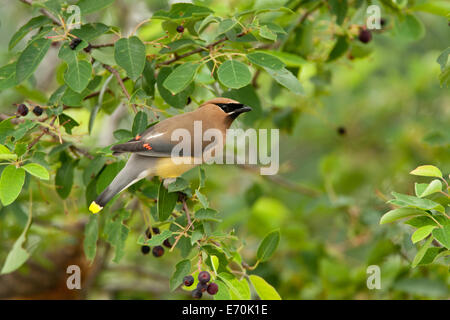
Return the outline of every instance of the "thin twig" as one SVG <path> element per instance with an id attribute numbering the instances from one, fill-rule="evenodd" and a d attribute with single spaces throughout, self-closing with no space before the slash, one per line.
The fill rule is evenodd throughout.
<path id="1" fill-rule="evenodd" d="M 105 64 L 103 64 L 103 67 L 110 72 L 115 76 L 122 90 L 126 96 L 129 101 L 131 97 L 122 80 L 118 71 L 110 66 Z M 137 113 L 136 105 L 135 104 L 131 104 L 132 108 L 135 113 Z"/>

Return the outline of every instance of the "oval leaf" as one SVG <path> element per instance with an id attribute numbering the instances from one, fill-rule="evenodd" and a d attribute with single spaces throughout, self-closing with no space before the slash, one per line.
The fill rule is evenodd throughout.
<path id="1" fill-rule="evenodd" d="M 382 216 L 380 220 L 380 224 L 390 223 L 403 218 L 411 216 L 420 215 L 425 215 L 425 212 L 421 210 L 413 208 L 399 208 L 390 211 L 386 213 Z"/>
<path id="2" fill-rule="evenodd" d="M 115 47 L 114 56 L 116 61 L 118 65 L 122 67 L 127 73 L 127 74 L 132 80 L 136 80 L 142 73 L 145 67 L 146 53 L 145 46 L 139 38 L 135 36 L 128 38 L 122 38 L 118 40 L 115 44 L 114 49 Z"/>
<path id="3" fill-rule="evenodd" d="M 173 70 L 165 80 L 163 84 L 164 87 L 169 90 L 172 94 L 176 94 L 184 90 L 192 81 L 198 68 L 198 64 L 187 62 Z"/>
<path id="4" fill-rule="evenodd" d="M 3 171 L 0 180 L 0 199 L 3 205 L 6 206 L 12 203 L 17 198 L 21 191 L 24 183 L 25 177 L 25 171 L 21 168 L 17 168 L 12 165 L 8 165 Z"/>
<path id="5" fill-rule="evenodd" d="M 45 39 L 41 38 L 34 41 L 30 42 L 21 54 L 17 62 L 16 67 L 16 76 L 17 84 L 25 80 L 32 75 L 46 54 L 52 42 L 50 39 Z"/>
<path id="6" fill-rule="evenodd" d="M 241 62 L 233 60 L 228 60 L 221 65 L 218 70 L 218 77 L 220 81 L 224 85 L 229 88 L 233 88 L 237 89 L 245 86 L 251 82 L 251 73 L 247 66 Z"/>
<path id="7" fill-rule="evenodd" d="M 442 173 L 437 167 L 430 165 L 424 165 L 418 167 L 412 171 L 411 170 L 410 174 L 420 176 L 425 176 L 442 178 Z"/>
<path id="8" fill-rule="evenodd" d="M 73 59 L 68 65 L 67 71 L 64 75 L 64 80 L 67 85 L 74 91 L 80 93 L 87 87 L 91 78 L 92 72 L 92 67 L 90 63 L 83 60 Z"/>
<path id="9" fill-rule="evenodd" d="M 257 293 L 261 300 L 281 300 L 281 297 L 275 289 L 275 288 L 265 281 L 263 278 L 256 275 L 250 275 L 249 278 Z"/>
<path id="10" fill-rule="evenodd" d="M 277 230 L 267 234 L 259 246 L 257 252 L 257 256 L 258 260 L 262 262 L 267 260 L 272 256 L 276 249 L 278 245 L 280 238 L 280 232 Z"/>
<path id="11" fill-rule="evenodd" d="M 49 180 L 49 173 L 46 168 L 36 163 L 31 163 L 23 166 L 23 170 L 24 169 L 29 173 L 41 179 L 45 180 Z"/>
<path id="12" fill-rule="evenodd" d="M 427 225 L 417 229 L 412 235 L 411 238 L 412 242 L 415 243 L 420 241 L 426 238 L 432 231 L 436 226 L 431 225 Z"/>

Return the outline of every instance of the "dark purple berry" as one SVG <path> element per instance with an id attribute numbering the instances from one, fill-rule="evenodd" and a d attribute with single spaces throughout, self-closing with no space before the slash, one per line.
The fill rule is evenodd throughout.
<path id="1" fill-rule="evenodd" d="M 90 53 L 92 49 L 92 45 L 91 44 L 87 44 L 89 45 L 83 49 L 86 53 Z"/>
<path id="2" fill-rule="evenodd" d="M 201 283 L 200 281 L 197 285 L 196 289 L 202 291 L 200 292 L 205 292 L 207 289 L 208 285 L 205 283 Z"/>
<path id="3" fill-rule="evenodd" d="M 196 289 L 195 288 L 192 292 L 192 297 L 196 299 L 200 299 L 202 296 L 202 292 L 200 290 Z"/>
<path id="4" fill-rule="evenodd" d="M 82 41 L 82 40 L 78 38 L 74 38 L 69 45 L 69 46 L 73 51 Z"/>
<path id="5" fill-rule="evenodd" d="M 180 26 L 177 26 L 176 31 L 179 33 L 183 33 L 184 31 L 184 27 L 182 25 L 178 25 Z"/>
<path id="6" fill-rule="evenodd" d="M 156 234 L 160 234 L 160 232 L 159 228 L 155 227 L 153 227 L 152 230 L 153 233 Z"/>
<path id="7" fill-rule="evenodd" d="M 338 127 L 337 130 L 338 134 L 342 136 L 345 135 L 346 135 L 347 131 L 346 132 L 346 128 L 341 126 L 342 127 Z"/>
<path id="8" fill-rule="evenodd" d="M 164 239 L 163 245 L 168 248 L 171 248 L 172 246 L 169 240 L 167 238 L 165 241 Z"/>
<path id="9" fill-rule="evenodd" d="M 218 285 L 215 283 L 210 283 L 207 288 L 207 292 L 212 295 L 215 295 L 218 291 Z"/>
<path id="10" fill-rule="evenodd" d="M 363 43 L 367 43 L 371 41 L 372 37 L 371 31 L 366 29 L 361 29 L 358 37 L 361 42 Z"/>
<path id="11" fill-rule="evenodd" d="M 149 253 L 151 248 L 149 246 L 145 245 L 144 244 L 141 248 L 142 255 L 143 254 L 145 255 Z"/>
<path id="12" fill-rule="evenodd" d="M 43 109 L 39 106 L 35 106 L 33 110 L 33 113 L 37 116 L 41 116 L 43 112 Z"/>
<path id="13" fill-rule="evenodd" d="M 205 271 L 203 271 L 199 273 L 198 278 L 199 282 L 202 283 L 206 284 L 207 283 L 210 281 L 210 276 L 209 272 Z"/>
<path id="14" fill-rule="evenodd" d="M 185 286 L 189 287 L 190 286 L 194 283 L 194 277 L 192 275 L 188 275 L 183 278 L 183 282 Z"/>
<path id="15" fill-rule="evenodd" d="M 147 239 L 151 239 L 152 238 L 152 234 L 149 228 L 147 228 L 145 232 L 145 236 L 146 234 Z"/>
<path id="16" fill-rule="evenodd" d="M 164 248 L 161 246 L 155 246 L 152 251 L 153 255 L 156 257 L 161 257 L 164 253 Z"/>
<path id="17" fill-rule="evenodd" d="M 17 113 L 22 116 L 26 116 L 27 115 L 29 110 L 28 111 L 28 107 L 24 104 L 20 104 L 17 109 Z"/>

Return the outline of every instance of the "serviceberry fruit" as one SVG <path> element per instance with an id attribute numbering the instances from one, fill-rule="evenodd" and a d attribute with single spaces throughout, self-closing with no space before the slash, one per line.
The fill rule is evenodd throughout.
<path id="1" fill-rule="evenodd" d="M 145 245 L 144 244 L 141 248 L 141 252 L 145 255 L 149 253 L 151 248 L 149 246 Z"/>
<path id="2" fill-rule="evenodd" d="M 156 257 L 161 257 L 164 253 L 164 248 L 161 246 L 155 246 L 152 251 L 153 255 Z"/>
<path id="3" fill-rule="evenodd" d="M 198 278 L 199 282 L 202 283 L 206 284 L 207 283 L 210 281 L 210 276 L 209 272 L 205 271 L 203 271 L 199 273 Z"/>
<path id="4" fill-rule="evenodd" d="M 184 31 L 184 27 L 182 25 L 178 25 L 180 26 L 177 26 L 176 31 L 179 33 L 183 33 Z"/>
<path id="5" fill-rule="evenodd" d="M 359 34 L 358 39 L 363 43 L 367 43 L 371 41 L 372 37 L 371 31 L 366 29 L 361 29 Z"/>
<path id="6" fill-rule="evenodd" d="M 205 292 L 207 289 L 208 285 L 205 283 L 201 283 L 200 281 L 197 285 L 196 289 L 202 291 L 200 292 Z"/>
<path id="7" fill-rule="evenodd" d="M 215 283 L 210 283 L 207 288 L 207 292 L 212 295 L 215 295 L 218 291 L 218 285 Z"/>
<path id="8" fill-rule="evenodd" d="M 37 116 L 38 116 L 42 115 L 43 111 L 43 109 L 39 106 L 35 106 L 33 110 L 33 113 Z"/>
<path id="9" fill-rule="evenodd" d="M 337 128 L 337 133 L 342 136 L 345 135 L 346 135 L 347 131 L 345 127 L 340 126 L 340 127 Z"/>
<path id="10" fill-rule="evenodd" d="M 190 286 L 194 283 L 194 277 L 192 275 L 188 275 L 183 278 L 183 282 L 185 286 L 189 287 Z"/>
<path id="11" fill-rule="evenodd" d="M 82 41 L 82 40 L 78 38 L 74 38 L 69 45 L 69 46 L 73 51 Z"/>
<path id="12" fill-rule="evenodd" d="M 20 104 L 17 109 L 17 113 L 22 116 L 26 116 L 27 115 L 29 110 L 28 111 L 28 107 L 24 104 Z"/>
<path id="13" fill-rule="evenodd" d="M 202 296 L 202 292 L 200 290 L 196 289 L 195 288 L 192 292 L 192 297 L 198 299 L 200 299 Z"/>
<path id="14" fill-rule="evenodd" d="M 159 228 L 155 227 L 153 227 L 152 230 L 153 233 L 156 234 L 160 234 L 160 232 Z"/>
<path id="15" fill-rule="evenodd" d="M 165 241 L 164 239 L 163 245 L 168 248 L 172 248 L 172 246 L 169 240 L 167 238 Z"/>

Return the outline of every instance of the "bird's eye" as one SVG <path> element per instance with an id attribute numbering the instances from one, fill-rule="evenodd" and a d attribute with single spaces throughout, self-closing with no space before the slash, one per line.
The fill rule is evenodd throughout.
<path id="1" fill-rule="evenodd" d="M 225 113 L 229 113 L 234 111 L 243 107 L 243 104 L 237 103 L 219 103 L 215 104 L 218 105 Z"/>

